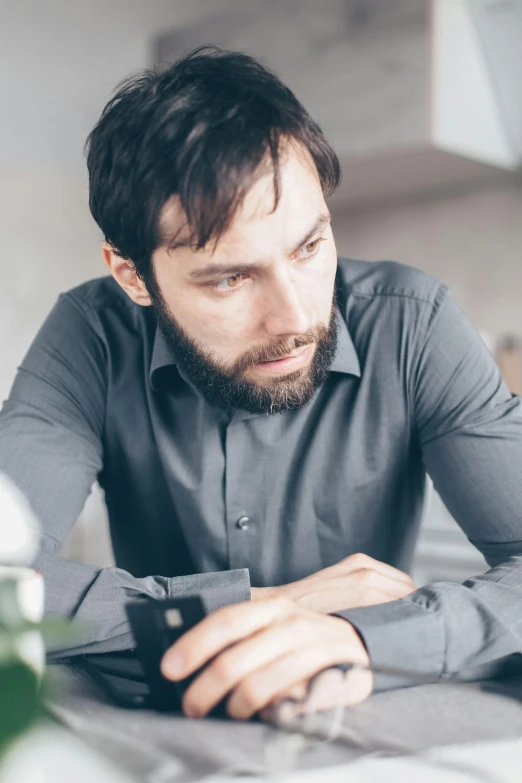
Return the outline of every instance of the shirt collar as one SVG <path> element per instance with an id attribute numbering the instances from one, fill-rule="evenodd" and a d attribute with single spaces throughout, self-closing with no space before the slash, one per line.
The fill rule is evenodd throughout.
<path id="1" fill-rule="evenodd" d="M 158 389 L 158 371 L 165 367 L 171 366 L 175 368 L 176 364 L 170 352 L 164 336 L 160 328 L 156 326 L 151 360 L 149 377 L 152 387 Z"/>
<path id="2" fill-rule="evenodd" d="M 355 347 L 349 333 L 347 324 L 338 309 L 336 317 L 338 335 L 336 352 L 329 372 L 336 372 L 354 375 L 360 377 L 360 366 Z M 175 367 L 176 363 L 171 354 L 163 334 L 160 329 L 156 327 L 149 374 L 151 384 L 153 388 L 157 388 L 157 371 L 165 367 Z"/>
<path id="3" fill-rule="evenodd" d="M 354 375 L 360 377 L 361 374 L 360 365 L 354 344 L 350 335 L 347 324 L 339 310 L 337 310 L 336 318 L 337 324 L 337 347 L 333 362 L 330 368 L 330 372 L 337 372 Z"/>

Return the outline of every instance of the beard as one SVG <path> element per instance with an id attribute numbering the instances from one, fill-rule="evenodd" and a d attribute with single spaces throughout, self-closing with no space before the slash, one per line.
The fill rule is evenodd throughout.
<path id="1" fill-rule="evenodd" d="M 171 313 L 156 286 L 148 287 L 158 325 L 178 368 L 192 383 L 210 404 L 257 414 L 276 414 L 303 407 L 312 397 L 325 380 L 334 358 L 337 346 L 337 333 L 336 314 L 338 302 L 338 288 L 335 284 L 332 305 L 328 324 L 319 323 L 292 340 L 248 351 L 230 367 L 217 360 L 201 345 L 191 338 Z M 245 377 L 246 371 L 260 362 L 280 359 L 297 349 L 312 344 L 317 346 L 310 364 L 291 373 L 267 378 L 266 383 L 258 383 Z"/>

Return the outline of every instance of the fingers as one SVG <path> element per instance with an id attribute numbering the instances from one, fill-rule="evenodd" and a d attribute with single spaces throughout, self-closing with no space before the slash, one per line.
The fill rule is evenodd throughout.
<path id="1" fill-rule="evenodd" d="M 391 565 L 370 557 L 369 558 L 369 562 L 367 567 L 370 567 L 386 576 L 395 579 L 409 583 L 413 583 L 410 575 Z"/>
<path id="2" fill-rule="evenodd" d="M 268 601 L 274 605 L 264 615 L 258 611 L 259 606 L 247 605 L 250 611 L 227 612 L 223 610 L 215 615 L 228 615 L 229 626 L 225 636 L 227 643 L 212 659 L 188 687 L 183 700 L 184 713 L 193 717 L 205 715 L 228 694 L 232 693 L 227 708 L 232 717 L 245 718 L 263 708 L 281 691 L 298 696 L 302 695 L 305 680 L 333 663 L 350 661 L 368 664 L 368 655 L 357 633 L 351 624 L 341 619 L 298 609 L 292 602 Z M 193 667 L 198 670 L 200 658 L 216 647 L 216 630 L 210 622 L 214 615 L 195 627 L 192 640 L 196 649 L 182 651 L 188 661 L 191 654 Z M 249 613 L 254 617 L 248 624 L 249 630 L 267 622 L 267 617 L 277 618 L 252 633 L 245 634 L 245 622 Z M 230 629 L 238 618 L 245 638 L 236 638 Z M 210 627 L 212 635 L 211 643 L 202 636 L 206 624 L 207 635 Z M 198 649 L 198 644 L 205 644 L 205 653 Z M 181 638 L 171 650 L 180 645 Z"/>
<path id="3" fill-rule="evenodd" d="M 345 704 L 349 694 L 344 692 L 344 687 L 346 680 L 346 673 L 336 668 L 329 668 L 317 674 L 310 683 L 310 687 L 299 711 L 303 713 L 312 713 L 331 709 L 340 704 Z"/>
<path id="4" fill-rule="evenodd" d="M 207 665 L 185 692 L 183 700 L 183 711 L 193 717 L 206 714 L 234 687 L 252 672 L 293 649 L 298 646 L 304 649 L 316 641 L 317 628 L 304 619 L 301 614 L 295 613 L 281 621 L 261 630 L 247 638 L 240 644 L 234 644 L 225 650 Z M 323 642 L 332 636 L 328 625 L 323 632 Z"/>
<path id="5" fill-rule="evenodd" d="M 214 612 L 184 634 L 164 655 L 161 664 L 161 671 L 166 678 L 174 680 L 183 679 L 195 671 L 228 646 L 291 614 L 295 609 L 295 605 L 289 600 L 282 597 L 254 603 L 246 602 L 231 605 Z"/>
<path id="6" fill-rule="evenodd" d="M 316 674 L 311 681 L 304 680 L 280 693 L 273 701 L 260 711 L 260 716 L 262 720 L 281 726 L 287 725 L 300 716 L 335 709 L 341 706 L 352 706 L 365 698 L 366 691 L 364 682 L 365 678 L 360 678 L 360 671 L 354 670 L 344 671 L 337 668 L 329 668 Z"/>
<path id="7" fill-rule="evenodd" d="M 406 583 L 393 579 L 389 579 L 373 573 L 369 578 L 369 589 L 388 596 L 387 600 L 396 600 L 404 597 L 410 594 L 414 588 Z"/>
<path id="8" fill-rule="evenodd" d="M 413 585 L 385 576 L 378 572 L 372 569 L 363 569 L 354 573 L 352 583 L 350 589 L 338 592 L 344 592 L 350 603 L 345 608 L 360 606 L 366 606 L 389 602 L 403 598 L 408 595 L 415 589 Z"/>
<path id="9" fill-rule="evenodd" d="M 263 721 L 273 723 L 277 725 L 283 726 L 291 722 L 296 716 L 301 704 L 303 704 L 309 688 L 309 682 L 306 680 L 302 680 L 285 690 L 284 695 L 272 701 L 258 712 Z"/>
<path id="10" fill-rule="evenodd" d="M 321 711 L 332 709 L 340 705 L 344 705 L 344 693 L 343 688 L 345 680 L 345 673 L 337 668 L 329 668 L 319 672 L 310 680 L 304 680 L 287 689 L 268 705 L 260 711 L 261 719 L 283 727 L 293 721 L 296 717 Z"/>
<path id="11" fill-rule="evenodd" d="M 386 577 L 403 582 L 414 587 L 412 579 L 409 575 L 390 565 L 382 562 L 362 553 L 357 553 L 346 558 L 336 565 L 342 565 L 345 573 L 349 572 L 369 569 L 373 570 Z"/>
<path id="12" fill-rule="evenodd" d="M 347 656 L 346 644 L 339 643 L 321 644 L 305 649 L 295 649 L 291 652 L 254 671 L 239 684 L 233 692 L 227 704 L 227 710 L 231 717 L 246 719 L 266 707 L 275 700 L 284 697 L 288 690 L 311 678 L 320 671 L 337 663 L 346 662 Z M 343 688 L 342 699 L 345 704 L 353 705 L 365 699 L 371 693 L 372 681 L 371 671 L 354 670 L 351 674 L 350 687 Z M 327 703 L 324 693 L 320 701 Z"/>
<path id="13" fill-rule="evenodd" d="M 350 608 L 366 606 L 373 606 L 394 601 L 404 597 L 409 593 L 400 594 L 400 592 L 396 593 L 390 590 L 381 590 L 373 588 L 362 592 L 360 599 L 356 603 L 352 603 L 351 607 L 345 607 Z"/>

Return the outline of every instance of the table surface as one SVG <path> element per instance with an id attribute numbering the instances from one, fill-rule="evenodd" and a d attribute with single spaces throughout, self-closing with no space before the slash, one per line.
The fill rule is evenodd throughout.
<path id="1" fill-rule="evenodd" d="M 161 780 L 188 783 L 227 769 L 260 770 L 266 766 L 266 749 L 282 742 L 281 748 L 288 747 L 288 735 L 260 723 L 208 719 L 190 720 L 177 713 L 163 714 L 145 710 L 127 710 L 110 704 L 104 695 L 79 666 L 54 665 L 50 667 L 51 692 L 48 701 L 53 713 L 90 745 L 115 762 L 135 780 Z M 522 738 L 522 675 L 492 682 L 428 684 L 374 695 L 358 707 L 345 710 L 341 740 L 300 753 L 294 767 L 304 770 L 330 767 L 381 752 L 392 755 L 414 753 L 431 748 L 477 742 Z"/>

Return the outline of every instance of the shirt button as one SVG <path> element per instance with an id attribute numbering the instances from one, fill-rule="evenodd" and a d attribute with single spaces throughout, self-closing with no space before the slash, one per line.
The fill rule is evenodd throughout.
<path id="1" fill-rule="evenodd" d="M 236 525 L 236 527 L 240 529 L 240 530 L 244 530 L 248 529 L 251 519 L 247 516 L 242 516 L 237 520 Z"/>

